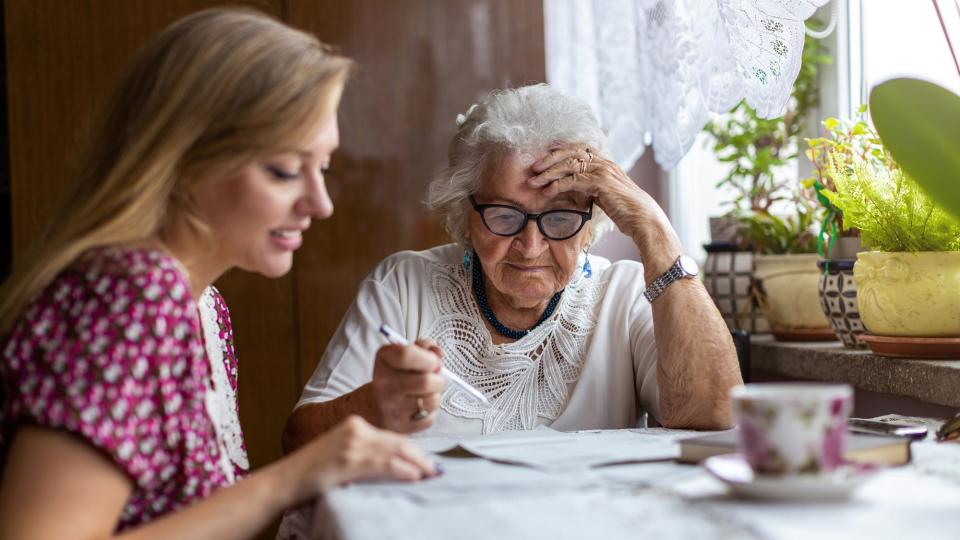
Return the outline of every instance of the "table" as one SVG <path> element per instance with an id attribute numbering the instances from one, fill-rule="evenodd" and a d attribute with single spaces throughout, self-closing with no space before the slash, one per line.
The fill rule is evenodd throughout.
<path id="1" fill-rule="evenodd" d="M 912 464 L 883 470 L 866 481 L 848 501 L 806 503 L 739 500 L 728 494 L 725 486 L 707 474 L 702 467 L 668 461 L 610 466 L 578 471 L 544 471 L 494 463 L 478 458 L 441 457 L 448 471 L 440 480 L 414 484 L 363 484 L 332 490 L 318 507 L 312 537 L 352 540 L 537 538 L 550 539 L 688 538 L 693 539 L 850 539 L 957 538 L 960 513 L 960 443 L 914 442 Z M 653 428 L 630 430 L 648 437 L 676 440 L 692 433 Z M 471 473 L 488 479 L 466 486 L 458 484 L 457 477 Z"/>

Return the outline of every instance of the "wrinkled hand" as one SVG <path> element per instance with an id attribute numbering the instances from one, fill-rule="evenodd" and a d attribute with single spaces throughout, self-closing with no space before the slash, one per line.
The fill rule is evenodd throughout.
<path id="1" fill-rule="evenodd" d="M 423 430 L 431 426 L 435 418 L 435 412 L 440 403 L 440 394 L 446 386 L 446 380 L 440 374 L 442 351 L 433 341 L 420 340 L 414 345 L 386 345 L 378 350 L 373 371 L 372 394 L 381 427 L 401 433 L 411 433 Z"/>
<path id="2" fill-rule="evenodd" d="M 607 158 L 583 146 L 567 145 L 553 149 L 547 156 L 532 165 L 532 169 L 537 175 L 526 180 L 531 187 L 542 188 L 547 196 L 551 197 L 564 192 L 575 191 L 590 195 L 621 231 L 633 237 L 652 223 L 669 223 L 664 213 L 655 200 L 639 187 L 618 165 Z"/>
<path id="3" fill-rule="evenodd" d="M 435 476 L 439 474 L 437 466 L 403 436 L 373 427 L 359 416 L 350 416 L 334 428 L 295 452 L 290 457 L 298 466 L 297 478 L 303 482 L 300 488 L 300 499 L 309 498 L 328 488 L 364 479 L 389 479 L 405 481 L 413 481 Z"/>

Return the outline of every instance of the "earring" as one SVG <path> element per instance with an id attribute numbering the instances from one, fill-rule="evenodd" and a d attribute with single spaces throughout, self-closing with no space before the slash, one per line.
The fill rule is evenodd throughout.
<path id="1" fill-rule="evenodd" d="M 582 271 L 585 277 L 588 278 L 592 277 L 592 268 L 589 261 L 589 253 L 588 249 L 585 249 L 584 252 L 585 257 L 584 262 L 582 266 Z"/>
<path id="2" fill-rule="evenodd" d="M 472 257 L 472 252 L 468 250 L 464 252 L 463 261 L 462 263 L 465 271 L 469 271 L 471 263 Z"/>

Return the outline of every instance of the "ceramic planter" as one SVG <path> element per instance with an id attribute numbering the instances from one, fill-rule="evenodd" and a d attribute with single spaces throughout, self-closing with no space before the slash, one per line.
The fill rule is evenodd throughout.
<path id="1" fill-rule="evenodd" d="M 960 337 L 960 252 L 865 252 L 859 254 L 854 269 L 854 277 L 857 287 L 857 298 L 862 320 L 869 333 L 882 336 L 925 337 Z"/>
<path id="2" fill-rule="evenodd" d="M 769 332 L 767 321 L 752 295 L 754 254 L 752 251 L 743 251 L 730 244 L 714 243 L 703 245 L 708 255 L 702 273 L 705 287 L 713 299 L 730 330 L 746 330 L 752 333 L 760 333 Z"/>
<path id="3" fill-rule="evenodd" d="M 858 307 L 857 298 L 857 289 L 853 274 L 855 259 L 829 259 L 817 261 L 820 272 L 819 283 L 820 302 L 821 308 L 827 317 L 837 336 L 847 348 L 863 348 L 864 344 L 859 341 L 858 336 L 864 332 L 864 327 Z"/>
<path id="4" fill-rule="evenodd" d="M 771 331 L 780 340 L 829 340 L 836 339 L 829 322 L 820 307 L 818 287 L 819 273 L 816 263 L 818 258 L 817 254 L 792 254 L 790 255 L 756 255 L 754 261 L 754 275 L 756 290 L 760 305 L 769 322 Z"/>

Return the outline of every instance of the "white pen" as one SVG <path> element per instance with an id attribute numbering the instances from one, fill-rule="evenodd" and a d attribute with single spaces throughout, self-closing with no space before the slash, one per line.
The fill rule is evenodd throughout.
<path id="1" fill-rule="evenodd" d="M 441 374 L 450 380 L 450 382 L 458 386 L 483 404 L 489 406 L 490 404 L 489 400 L 478 390 L 465 381 L 460 377 L 445 367 L 441 365 Z M 402 336 L 386 325 L 381 325 L 379 330 L 391 343 L 401 345 L 409 345 L 409 342 Z"/>

